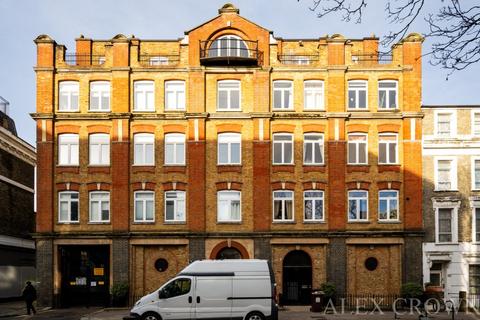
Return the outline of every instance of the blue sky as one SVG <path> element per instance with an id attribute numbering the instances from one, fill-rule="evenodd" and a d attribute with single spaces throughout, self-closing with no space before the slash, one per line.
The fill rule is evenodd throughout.
<path id="1" fill-rule="evenodd" d="M 60 44 L 65 44 L 70 52 L 74 52 L 74 39 L 81 34 L 94 39 L 109 39 L 120 33 L 148 39 L 176 39 L 183 36 L 184 32 L 215 16 L 218 10 L 227 0 L 80 0 L 0 0 L 0 91 L 0 95 L 11 102 L 10 114 L 15 120 L 20 137 L 33 144 L 35 140 L 35 124 L 28 114 L 35 111 L 35 74 L 33 70 L 36 57 L 36 50 L 33 40 L 40 34 L 48 34 Z M 276 36 L 287 38 L 314 38 L 328 34 L 341 33 L 347 37 L 358 38 L 374 34 L 381 37 L 392 28 L 386 21 L 384 11 L 385 1 L 377 0 L 370 0 L 363 22 L 359 25 L 343 22 L 336 16 L 320 19 L 308 9 L 313 0 L 236 0 L 232 1 L 240 10 L 241 15 L 273 31 Z M 423 104 L 480 104 L 480 99 L 473 94 L 479 87 L 476 75 L 480 73 L 480 63 L 464 71 L 455 73 L 446 80 L 447 71 L 430 65 L 426 57 L 423 66 Z M 427 25 L 420 19 L 411 31 L 426 32 Z M 440 1 L 428 1 L 427 11 L 435 10 Z M 430 46 L 427 40 L 424 51 Z"/>

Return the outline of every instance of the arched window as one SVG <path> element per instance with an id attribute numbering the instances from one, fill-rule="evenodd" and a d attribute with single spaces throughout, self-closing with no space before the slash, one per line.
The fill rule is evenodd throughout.
<path id="1" fill-rule="evenodd" d="M 227 56 L 238 57 L 249 57 L 249 53 L 248 48 L 246 44 L 240 37 L 232 35 L 226 35 L 219 38 L 213 41 L 208 50 L 208 57 L 223 57 Z"/>
<path id="2" fill-rule="evenodd" d="M 227 259 L 242 259 L 242 256 L 239 250 L 235 248 L 231 247 L 226 247 L 219 251 L 217 255 L 216 254 L 216 259 L 220 260 Z"/>

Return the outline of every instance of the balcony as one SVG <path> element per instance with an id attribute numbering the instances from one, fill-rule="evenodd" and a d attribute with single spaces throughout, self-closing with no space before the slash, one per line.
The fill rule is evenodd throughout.
<path id="1" fill-rule="evenodd" d="M 392 54 L 378 52 L 372 53 L 356 52 L 358 53 L 352 52 L 351 59 L 353 64 L 364 65 L 384 65 L 391 64 L 393 58 Z"/>
<path id="2" fill-rule="evenodd" d="M 292 54 L 284 54 L 282 55 L 278 55 L 278 60 L 279 60 L 281 64 L 290 65 L 312 65 L 316 64 L 319 60 L 319 56 L 318 55 L 314 55 Z"/>
<path id="3" fill-rule="evenodd" d="M 220 39 L 204 41 L 200 41 L 200 61 L 202 65 L 210 66 L 217 65 L 254 66 L 263 64 L 263 52 L 258 50 L 258 41 L 252 41 L 233 38 L 220 38 Z"/>
<path id="4" fill-rule="evenodd" d="M 180 60 L 180 56 L 178 55 L 151 54 L 141 54 L 139 57 L 139 61 L 140 65 L 144 67 L 157 68 L 167 67 L 169 66 L 178 65 Z"/>
<path id="5" fill-rule="evenodd" d="M 105 64 L 105 56 L 101 55 L 80 54 L 74 53 L 72 54 L 65 54 L 65 62 L 67 65 L 74 66 L 101 66 Z"/>

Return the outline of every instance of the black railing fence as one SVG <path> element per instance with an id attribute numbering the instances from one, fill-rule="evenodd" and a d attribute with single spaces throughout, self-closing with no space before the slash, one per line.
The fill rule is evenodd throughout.
<path id="1" fill-rule="evenodd" d="M 167 54 L 169 55 L 161 54 L 141 54 L 139 57 L 139 62 L 142 66 L 149 67 L 158 67 L 176 65 L 178 64 L 180 60 L 180 56 L 179 55 L 175 55 Z"/>
<path id="2" fill-rule="evenodd" d="M 278 59 L 282 64 L 301 65 L 308 65 L 316 63 L 319 59 L 319 55 L 315 55 L 293 54 L 281 54 L 283 55 L 278 55 Z"/>
<path id="3" fill-rule="evenodd" d="M 352 53 L 352 62 L 361 64 L 362 63 L 372 63 L 385 64 L 389 64 L 392 62 L 393 56 L 391 53 L 384 53 L 380 52 L 370 53 L 365 53 L 361 52 L 355 53 L 356 52 Z"/>
<path id="4" fill-rule="evenodd" d="M 99 66 L 104 64 L 105 62 L 105 56 L 101 55 L 80 54 L 74 53 L 72 54 L 65 54 L 65 61 L 68 65 L 77 66 Z"/>

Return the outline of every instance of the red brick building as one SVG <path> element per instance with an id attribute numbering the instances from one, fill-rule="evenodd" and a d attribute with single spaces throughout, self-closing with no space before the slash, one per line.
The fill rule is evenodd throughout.
<path id="1" fill-rule="evenodd" d="M 37 112 L 31 116 L 37 121 L 37 141 L 39 184 L 37 223 L 38 270 L 43 304 L 69 304 L 71 294 L 89 292 L 95 302 L 107 298 L 109 285 L 128 282 L 132 299 L 156 288 L 193 260 L 211 258 L 258 258 L 271 260 L 280 292 L 287 303 L 306 303 L 311 289 L 327 281 L 335 283 L 338 293 L 398 293 L 402 282 L 421 281 L 422 202 L 421 157 L 421 36 L 413 33 L 393 47 L 391 56 L 378 54 L 378 38 L 348 39 L 339 34 L 313 39 L 285 39 L 274 36 L 272 32 L 240 16 L 238 9 L 228 3 L 219 10 L 219 15 L 184 34 L 180 40 L 146 40 L 118 35 L 109 40 L 76 39 L 76 54 L 67 53 L 66 48 L 45 35 L 37 37 Z"/>

